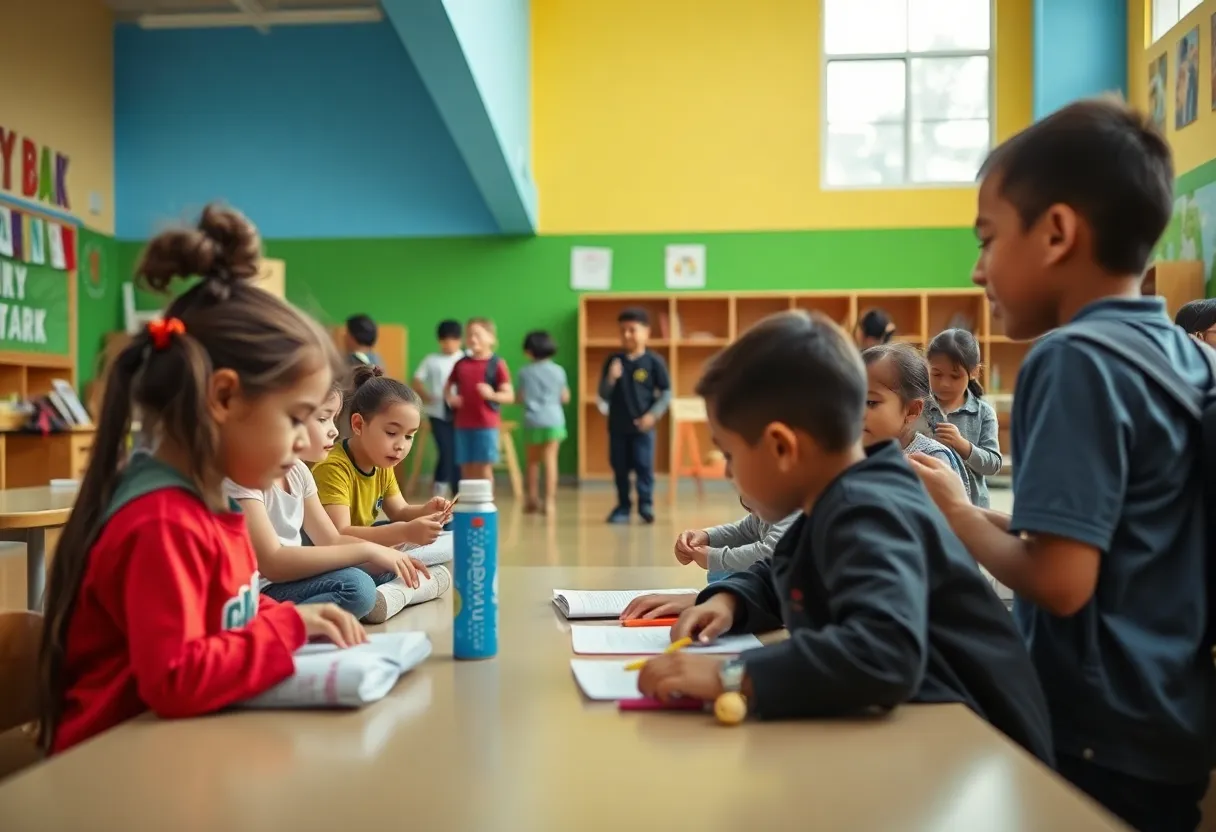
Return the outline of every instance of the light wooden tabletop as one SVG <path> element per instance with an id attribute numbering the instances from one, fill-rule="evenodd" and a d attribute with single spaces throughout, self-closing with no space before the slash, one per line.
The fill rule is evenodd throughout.
<path id="1" fill-rule="evenodd" d="M 0 529 L 22 529 L 61 526 L 65 524 L 78 492 L 78 487 L 64 488 L 44 486 L 0 490 Z"/>
<path id="2" fill-rule="evenodd" d="M 436 655 L 402 680 L 386 700 L 358 712 L 242 713 L 176 722 L 140 718 L 0 786 L 0 817 L 6 830 L 303 830 L 368 829 L 402 825 L 428 830 L 561 830 L 682 829 L 982 830 L 986 832 L 1120 829 L 1113 820 L 961 706 L 910 706 L 882 719 L 717 726 L 706 714 L 619 713 L 613 705 L 584 702 L 571 676 L 568 625 L 550 605 L 551 588 L 639 588 L 687 585 L 690 571 L 666 567 L 507 567 L 501 572 L 501 653 L 495 661 L 455 663 L 450 657 L 450 597 L 406 611 L 388 624 L 389 629 L 426 629 Z"/>

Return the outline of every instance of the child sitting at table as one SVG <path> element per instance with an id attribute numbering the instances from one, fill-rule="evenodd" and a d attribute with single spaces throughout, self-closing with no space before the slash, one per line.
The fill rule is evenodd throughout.
<path id="1" fill-rule="evenodd" d="M 1042 689 L 1014 624 L 934 505 L 896 443 L 884 442 L 864 448 L 861 436 L 868 391 L 864 367 L 846 334 L 824 316 L 792 312 L 767 317 L 709 362 L 696 390 L 706 401 L 710 434 L 729 462 L 735 484 L 749 506 L 770 523 L 801 511 L 771 557 L 706 588 L 671 630 L 672 641 L 687 637 L 706 643 L 727 632 L 759 633 L 786 627 L 790 638 L 742 654 L 727 662 L 686 650 L 649 660 L 637 683 L 642 694 L 664 700 L 680 697 L 714 700 L 725 691 L 742 693 L 750 713 L 765 719 L 856 714 L 888 710 L 906 702 L 962 703 L 1045 762 L 1052 763 L 1050 723 Z"/>
<path id="2" fill-rule="evenodd" d="M 208 206 L 195 229 L 166 231 L 152 240 L 140 259 L 136 275 L 150 288 L 164 292 L 175 278 L 192 275 L 201 278 L 169 304 L 163 319 L 149 323 L 116 358 L 110 370 L 91 459 L 50 568 L 39 667 L 42 747 L 57 754 L 148 710 L 162 717 L 189 717 L 216 711 L 264 692 L 293 674 L 295 651 L 311 638 L 326 638 L 343 647 L 367 640 L 356 618 L 332 604 L 294 606 L 258 594 L 257 562 L 241 513 L 232 511 L 221 486 L 225 477 L 247 489 L 266 490 L 293 465 L 306 438 L 304 425 L 324 401 L 341 361 L 327 334 L 291 305 L 254 285 L 261 251 L 256 230 L 237 212 Z M 141 412 L 144 429 L 154 437 L 153 451 L 127 457 L 127 438 L 133 408 Z"/>
<path id="3" fill-rule="evenodd" d="M 260 591 L 276 600 L 300 603 L 334 603 L 357 617 L 376 623 L 387 618 L 387 608 L 376 614 L 376 606 L 388 607 L 385 593 L 376 591 L 379 586 L 399 578 L 414 588 L 431 577 L 425 565 L 401 551 L 369 541 L 341 537 L 318 497 L 316 482 L 307 464 L 323 461 L 339 435 L 334 421 L 342 406 L 341 387 L 335 383 L 322 407 L 306 421 L 307 442 L 294 465 L 268 489 L 249 489 L 225 479 L 225 494 L 240 505 L 253 543 L 262 580 Z M 307 534 L 311 545 L 303 545 L 302 533 Z"/>

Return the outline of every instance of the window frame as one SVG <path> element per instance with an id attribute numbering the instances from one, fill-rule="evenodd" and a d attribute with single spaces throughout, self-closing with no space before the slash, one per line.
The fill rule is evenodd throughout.
<path id="1" fill-rule="evenodd" d="M 983 52 L 975 49 L 862 53 L 839 55 L 829 54 L 827 48 L 827 4 L 832 0 L 820 0 L 820 114 L 820 190 L 836 192 L 897 190 L 949 189 L 969 187 L 969 183 L 957 181 L 912 181 L 910 175 L 912 152 L 912 123 L 911 111 L 912 85 L 911 60 L 918 58 L 953 58 L 984 57 L 988 58 L 988 140 L 990 153 L 996 142 L 997 102 L 996 65 L 998 53 L 997 34 L 997 0 L 986 0 L 989 8 L 989 48 Z M 828 65 L 833 62 L 875 61 L 901 60 L 905 65 L 905 109 L 903 122 L 904 180 L 894 184 L 830 184 L 828 180 L 829 155 L 828 84 Z"/>
<path id="2" fill-rule="evenodd" d="M 1188 16 L 1199 9 L 1203 4 L 1201 0 L 1192 8 L 1185 12 L 1181 11 L 1182 0 L 1169 0 L 1174 10 L 1171 23 L 1159 33 L 1156 32 L 1157 10 L 1163 0 L 1148 0 L 1147 8 L 1148 16 L 1148 46 L 1152 46 L 1162 40 Z"/>

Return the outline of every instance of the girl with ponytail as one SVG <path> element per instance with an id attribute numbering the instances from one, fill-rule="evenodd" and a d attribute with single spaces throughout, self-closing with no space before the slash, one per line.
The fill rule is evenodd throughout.
<path id="1" fill-rule="evenodd" d="M 260 693 L 292 675 L 294 651 L 316 636 L 346 647 L 367 639 L 355 618 L 331 604 L 293 606 L 259 595 L 256 560 L 243 517 L 223 496 L 224 478 L 249 489 L 267 489 L 290 469 L 307 440 L 306 422 L 327 397 L 341 362 L 324 331 L 290 305 L 253 285 L 261 250 L 257 231 L 239 213 L 210 205 L 195 228 L 167 231 L 151 241 L 138 264 L 136 278 L 152 290 L 165 291 L 174 278 L 198 278 L 114 360 L 105 389 L 92 457 L 50 570 L 45 603 L 45 630 L 39 663 L 42 747 L 52 753 L 60 752 L 149 709 L 163 717 L 187 717 L 214 711 Z M 126 447 L 133 409 L 138 410 L 151 448 L 128 457 Z"/>
<path id="2" fill-rule="evenodd" d="M 989 494 L 985 478 L 999 473 L 1003 465 L 998 436 L 998 423 L 994 408 L 983 399 L 984 390 L 977 377 L 981 365 L 979 346 L 973 334 L 965 329 L 948 329 L 938 334 L 930 343 L 926 352 L 930 370 L 930 383 L 934 397 L 945 418 L 934 426 L 935 438 L 962 456 L 969 483 L 972 503 L 986 509 L 989 505 Z"/>

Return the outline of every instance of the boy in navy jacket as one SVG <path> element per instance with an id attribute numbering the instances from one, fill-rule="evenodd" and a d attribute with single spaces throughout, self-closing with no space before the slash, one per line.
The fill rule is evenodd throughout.
<path id="1" fill-rule="evenodd" d="M 742 497 L 757 515 L 771 522 L 802 511 L 771 557 L 706 588 L 672 629 L 672 640 L 687 636 L 709 641 L 724 632 L 763 632 L 786 626 L 790 639 L 747 652 L 731 663 L 680 651 L 648 662 L 638 679 L 641 692 L 664 699 L 679 695 L 711 699 L 734 688 L 746 697 L 749 712 L 762 718 L 832 716 L 890 709 L 906 702 L 962 703 L 1045 762 L 1053 759 L 1047 707 L 1034 669 L 1006 608 L 934 506 L 898 446 L 887 442 L 863 449 L 861 439 L 867 384 L 861 360 L 846 334 L 826 318 L 793 311 L 766 318 L 710 362 L 696 390 L 706 401 L 709 427 Z"/>
<path id="2" fill-rule="evenodd" d="M 1015 613 L 1049 699 L 1059 772 L 1138 830 L 1194 830 L 1200 819 L 1198 804 L 1208 785 L 1216 676 L 1204 632 L 1207 618 L 1206 559 L 1198 429 L 1171 399 L 1121 357 L 1071 334 L 1083 327 L 1114 327 L 1121 342 L 1168 359 L 1183 385 L 1208 386 L 1212 376 L 1198 345 L 1167 320 L 1161 298 L 1141 297 L 1140 284 L 1150 253 L 1171 217 L 1174 178 L 1169 147 L 1144 118 L 1116 101 L 1094 100 L 1068 105 L 993 150 L 981 172 L 976 231 L 982 247 L 973 280 L 986 289 L 1011 338 L 1038 339 L 1018 372 L 1012 424 L 1014 507 L 1012 518 L 964 505 L 938 464 L 920 459 L 918 472 L 971 554 L 1017 595 Z"/>

